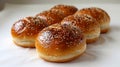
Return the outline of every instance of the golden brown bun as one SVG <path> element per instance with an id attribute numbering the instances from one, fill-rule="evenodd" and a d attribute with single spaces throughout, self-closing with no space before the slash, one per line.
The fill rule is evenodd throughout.
<path id="1" fill-rule="evenodd" d="M 50 26 L 45 28 L 39 33 L 37 38 L 36 39 L 36 44 L 35 42 L 36 49 L 38 53 L 39 56 L 44 59 L 48 61 L 55 62 L 66 62 L 71 60 L 77 57 L 83 53 L 85 51 L 86 47 L 86 40 L 83 34 L 79 28 L 72 26 L 66 25 L 54 24 Z"/>
<path id="2" fill-rule="evenodd" d="M 14 23 L 11 29 L 11 34 L 13 38 L 13 40 L 15 43 L 16 44 L 23 47 L 35 47 L 34 43 L 35 45 L 35 39 L 38 34 L 43 28 L 48 26 L 45 21 L 44 21 L 41 19 L 37 17 L 27 17 L 25 18 L 24 18 Z"/>
<path id="3" fill-rule="evenodd" d="M 109 29 L 110 22 L 110 18 L 106 11 L 103 10 L 103 9 L 95 7 L 91 7 L 89 8 L 84 8 L 76 12 L 75 14 L 86 14 L 90 15 L 94 18 L 100 23 L 101 33 L 106 33 Z"/>
<path id="4" fill-rule="evenodd" d="M 68 16 L 74 14 L 78 9 L 74 6 L 70 5 L 66 5 L 60 4 L 58 5 L 56 5 L 50 9 L 53 10 L 58 10 L 62 12 L 62 14 L 63 12 L 65 16 Z"/>
<path id="5" fill-rule="evenodd" d="M 88 15 L 84 14 L 80 15 L 74 15 L 76 16 L 72 15 L 71 15 L 67 17 L 62 20 L 61 24 L 73 25 L 79 27 L 85 35 L 86 37 L 87 43 L 91 43 L 96 41 L 100 34 L 100 25 L 99 24 L 95 19 Z"/>
<path id="6" fill-rule="evenodd" d="M 61 21 L 65 16 L 64 14 L 59 11 L 55 10 L 51 10 L 47 11 L 43 11 L 43 12 L 36 15 L 38 17 L 45 20 L 48 24 L 49 25 L 55 24 L 56 23 L 60 23 Z"/>

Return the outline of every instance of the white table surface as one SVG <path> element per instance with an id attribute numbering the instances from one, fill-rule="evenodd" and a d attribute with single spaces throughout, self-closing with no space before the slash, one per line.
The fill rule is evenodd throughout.
<path id="1" fill-rule="evenodd" d="M 36 67 L 120 67 L 120 4 L 72 4 L 80 9 L 86 7 L 88 7 L 93 6 L 102 8 L 107 11 L 111 18 L 111 25 L 110 23 L 111 28 L 109 32 L 106 34 L 102 34 L 97 42 L 89 45 L 88 44 L 86 52 L 81 56 L 75 60 L 71 62 L 65 63 L 55 63 L 47 62 L 38 57 L 36 52 L 35 49 L 26 48 L 22 48 L 18 46 L 17 46 L 12 42 L 12 38 L 10 34 L 10 30 L 13 23 L 18 20 L 24 17 L 29 16 L 33 16 L 42 11 L 47 10 L 53 6 L 55 5 L 53 4 L 38 4 L 31 5 L 33 4 L 26 5 L 10 4 L 6 4 L 5 9 L 2 11 L 0 11 L 0 67 Z"/>

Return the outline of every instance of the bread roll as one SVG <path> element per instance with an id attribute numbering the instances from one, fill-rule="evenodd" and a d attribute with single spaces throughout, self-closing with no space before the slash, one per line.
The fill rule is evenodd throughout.
<path id="1" fill-rule="evenodd" d="M 49 24 L 47 25 L 51 25 L 56 23 L 60 23 L 61 21 L 65 16 L 64 14 L 59 11 L 55 10 L 47 10 L 49 11 L 44 11 L 36 15 L 38 17 L 44 20 Z"/>
<path id="2" fill-rule="evenodd" d="M 68 16 L 74 14 L 78 9 L 74 6 L 70 5 L 66 5 L 60 4 L 58 5 L 56 5 L 50 9 L 53 10 L 58 10 L 62 12 L 65 16 Z"/>
<path id="3" fill-rule="evenodd" d="M 24 47 L 35 47 L 35 39 L 38 34 L 43 28 L 48 26 L 45 21 L 44 21 L 41 19 L 37 17 L 27 17 L 22 19 L 21 19 L 13 24 L 12 28 L 11 29 L 11 34 L 13 38 L 14 43 L 17 45 Z"/>
<path id="4" fill-rule="evenodd" d="M 74 59 L 79 56 L 85 51 L 86 47 L 86 40 L 83 34 L 80 29 L 76 28 L 77 27 L 66 25 L 54 24 L 50 26 L 45 28 L 41 31 L 36 39 L 36 49 L 39 56 L 45 60 L 53 62 L 66 62 Z"/>
<path id="5" fill-rule="evenodd" d="M 99 37 L 100 33 L 100 25 L 99 24 L 95 19 L 88 15 L 84 14 L 80 15 L 74 15 L 76 16 L 72 15 L 71 15 L 63 19 L 64 20 L 60 23 L 63 24 L 72 25 L 76 26 L 80 28 L 84 34 L 86 38 L 86 42 L 89 43 L 87 44 L 95 42 Z"/>
<path id="6" fill-rule="evenodd" d="M 109 30 L 110 24 L 110 18 L 106 11 L 103 10 L 103 9 L 95 7 L 92 7 L 88 8 L 84 8 L 80 10 L 75 13 L 75 14 L 79 15 L 77 14 L 87 14 L 93 17 L 94 18 L 100 23 L 101 33 L 105 33 Z"/>

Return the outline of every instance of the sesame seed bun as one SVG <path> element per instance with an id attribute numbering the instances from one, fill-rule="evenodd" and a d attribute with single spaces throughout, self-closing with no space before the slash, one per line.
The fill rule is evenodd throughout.
<path id="1" fill-rule="evenodd" d="M 73 25 L 81 29 L 84 34 L 86 38 L 87 43 L 92 43 L 96 41 L 99 37 L 100 33 L 100 25 L 99 24 L 95 19 L 88 15 L 84 14 L 85 15 L 81 14 L 83 15 L 71 15 L 63 19 L 64 20 L 60 23 L 62 24 Z"/>
<path id="2" fill-rule="evenodd" d="M 50 9 L 53 10 L 57 10 L 61 12 L 66 16 L 73 15 L 78 9 L 74 6 L 70 5 L 58 4 L 60 5 L 56 5 Z"/>
<path id="3" fill-rule="evenodd" d="M 12 28 L 11 29 L 11 34 L 13 38 L 14 43 L 17 45 L 24 47 L 35 47 L 35 39 L 38 34 L 44 27 L 48 26 L 43 20 L 37 17 L 26 17 L 22 19 L 21 19 L 13 24 Z"/>
<path id="4" fill-rule="evenodd" d="M 45 60 L 53 62 L 66 62 L 72 60 L 77 57 L 81 55 L 86 49 L 86 41 L 85 37 L 79 28 L 73 26 L 65 25 L 58 24 L 54 24 L 50 26 L 45 28 L 41 31 L 36 39 L 36 49 L 39 56 Z"/>
<path id="5" fill-rule="evenodd" d="M 84 8 L 80 10 L 75 13 L 75 14 L 79 15 L 77 14 L 87 14 L 91 16 L 97 20 L 97 22 L 99 22 L 100 23 L 101 33 L 105 33 L 109 30 L 110 24 L 110 17 L 106 11 L 100 8 L 94 7 L 90 7 L 88 8 Z"/>
<path id="6" fill-rule="evenodd" d="M 50 25 L 57 23 L 60 23 L 61 21 L 65 16 L 64 14 L 59 11 L 55 10 L 47 10 L 49 11 L 44 11 L 36 15 L 38 17 L 46 21 L 47 24 Z"/>

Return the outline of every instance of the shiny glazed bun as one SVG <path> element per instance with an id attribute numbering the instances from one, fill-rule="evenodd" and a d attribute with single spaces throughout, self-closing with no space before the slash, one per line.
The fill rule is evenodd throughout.
<path id="1" fill-rule="evenodd" d="M 37 17 L 27 17 L 25 18 L 24 18 L 14 23 L 11 29 L 11 34 L 13 38 L 14 43 L 20 46 L 25 47 L 35 47 L 35 44 L 34 46 L 35 42 L 35 39 L 38 34 L 44 27 L 49 26 L 45 23 L 46 22 L 41 19 Z"/>
<path id="2" fill-rule="evenodd" d="M 61 21 L 65 16 L 64 14 L 59 11 L 55 10 L 50 10 L 48 11 L 44 11 L 36 15 L 38 17 L 44 20 L 49 24 L 47 25 L 51 25 L 56 23 L 60 23 Z"/>
<path id="3" fill-rule="evenodd" d="M 53 62 L 66 62 L 74 59 L 79 56 L 85 51 L 86 47 L 86 40 L 83 34 L 79 28 L 73 26 L 65 25 L 58 24 L 54 24 L 50 26 L 45 28 L 41 31 L 36 39 L 36 44 L 35 42 L 37 52 L 39 56 L 45 60 Z"/>
<path id="4" fill-rule="evenodd" d="M 71 15 L 63 19 L 64 20 L 60 23 L 63 24 L 72 25 L 76 26 L 80 28 L 84 34 L 86 38 L 86 42 L 88 43 L 92 43 L 96 41 L 99 37 L 100 33 L 100 25 L 99 24 L 95 19 L 88 15 L 84 14 L 80 15 L 74 15 L 76 16 L 72 15 Z"/>
<path id="5" fill-rule="evenodd" d="M 109 30 L 110 22 L 110 18 L 106 11 L 103 10 L 103 9 L 95 7 L 91 7 L 89 8 L 84 8 L 76 12 L 75 14 L 86 14 L 90 15 L 94 18 L 100 23 L 101 33 L 105 33 Z"/>
<path id="6" fill-rule="evenodd" d="M 62 12 L 62 14 L 63 12 L 65 16 L 68 16 L 74 14 L 78 9 L 74 6 L 68 5 L 58 4 L 60 5 L 56 5 L 50 9 L 53 10 L 58 10 Z"/>

